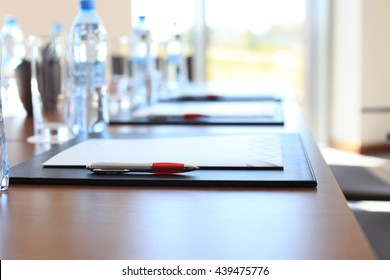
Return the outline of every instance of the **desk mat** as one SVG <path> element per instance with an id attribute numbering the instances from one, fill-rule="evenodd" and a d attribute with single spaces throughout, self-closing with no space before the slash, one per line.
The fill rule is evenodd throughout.
<path id="1" fill-rule="evenodd" d="M 140 117 L 134 118 L 130 110 L 123 110 L 116 113 L 111 113 L 109 120 L 110 124 L 115 125 L 131 124 L 136 125 L 144 125 L 148 124 L 153 125 L 159 124 L 172 125 L 234 125 L 251 125 L 284 126 L 284 120 L 283 103 L 282 99 L 266 97 L 255 100 L 240 100 L 238 99 L 234 101 L 228 100 L 219 100 L 215 101 L 203 100 L 178 100 L 164 101 L 163 103 L 179 107 L 184 105 L 187 106 L 190 104 L 194 106 L 194 112 L 197 112 L 196 107 L 205 104 L 218 106 L 219 104 L 223 106 L 229 103 L 238 108 L 244 108 L 241 110 L 245 111 L 245 103 L 258 104 L 272 103 L 275 107 L 275 111 L 273 115 L 261 115 L 260 110 L 258 116 L 242 116 L 234 115 L 230 117 L 227 112 L 227 116 L 201 116 L 194 118 L 190 118 L 174 116 L 154 117 Z"/>
<path id="2" fill-rule="evenodd" d="M 211 169 L 199 170 L 187 173 L 171 175 L 164 175 L 133 173 L 114 175 L 110 175 L 94 174 L 83 168 L 54 168 L 42 167 L 41 164 L 59 152 L 83 140 L 77 139 L 58 146 L 46 152 L 37 155 L 33 158 L 11 168 L 10 173 L 10 180 L 11 184 L 40 184 L 85 185 L 106 185 L 129 186 L 150 186 L 215 187 L 263 187 L 298 188 L 317 187 L 317 182 L 299 134 L 289 133 L 280 133 L 284 167 L 282 170 L 226 169 Z M 140 138 L 140 135 L 109 135 L 110 138 L 118 138 L 129 137 Z"/>

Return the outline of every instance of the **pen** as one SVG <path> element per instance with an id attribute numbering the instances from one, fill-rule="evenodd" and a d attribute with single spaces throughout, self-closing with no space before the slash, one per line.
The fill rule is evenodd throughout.
<path id="1" fill-rule="evenodd" d="M 170 115 L 166 115 L 152 114 L 148 116 L 149 119 L 156 120 L 160 120 L 175 119 L 194 120 L 202 118 L 208 117 L 208 115 L 206 115 L 198 113 L 186 113 L 184 114 Z"/>
<path id="2" fill-rule="evenodd" d="M 102 162 L 97 163 L 93 163 L 86 166 L 86 169 L 90 170 L 95 173 L 104 174 L 118 174 L 130 172 L 146 172 L 158 174 L 170 174 L 188 172 L 200 169 L 197 166 L 179 163 L 167 162 L 158 162 L 145 164 L 131 163 Z"/>
<path id="3" fill-rule="evenodd" d="M 256 94 L 251 95 L 247 95 L 243 94 L 235 95 L 233 96 L 224 94 L 218 95 L 220 94 L 215 94 L 209 93 L 211 94 L 197 96 L 185 95 L 178 97 L 177 99 L 173 99 L 174 102 L 174 100 L 185 101 L 281 101 L 281 97 L 274 95 L 266 95 L 262 94 L 254 95 Z M 167 101 L 171 101 L 173 100 L 169 100 Z"/>
<path id="4" fill-rule="evenodd" d="M 206 94 L 208 95 L 200 96 L 194 96 L 184 95 L 178 98 L 179 100 L 184 101 L 204 101 L 202 100 L 216 101 L 222 98 L 219 95 L 215 94 Z"/>
<path id="5" fill-rule="evenodd" d="M 166 121 L 168 120 L 175 119 L 191 121 L 195 121 L 204 119 L 209 118 L 222 118 L 226 119 L 233 118 L 258 118 L 262 116 L 261 114 L 256 115 L 248 114 L 238 115 L 240 114 L 220 114 L 210 115 L 198 113 L 187 113 L 183 114 L 171 115 L 166 115 L 152 114 L 146 117 L 150 120 Z M 265 114 L 263 117 L 267 117 Z"/>

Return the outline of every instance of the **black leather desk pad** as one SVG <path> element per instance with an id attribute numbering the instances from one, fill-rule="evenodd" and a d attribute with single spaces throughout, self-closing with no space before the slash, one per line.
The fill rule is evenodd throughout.
<path id="1" fill-rule="evenodd" d="M 148 124 L 153 125 L 157 124 L 174 125 L 254 125 L 283 126 L 284 124 L 283 100 L 275 97 L 259 97 L 259 99 L 250 100 L 250 102 L 273 102 L 276 108 L 274 116 L 261 115 L 261 111 L 258 116 L 251 117 L 227 116 L 220 117 L 214 116 L 208 116 L 191 119 L 183 118 L 181 117 L 169 116 L 161 118 L 153 118 L 143 117 L 133 118 L 130 110 L 123 110 L 115 114 L 110 114 L 109 120 L 110 124 L 115 125 L 131 124 L 136 125 L 143 125 Z M 233 103 L 239 107 L 244 102 L 248 102 L 248 100 L 231 99 L 214 101 L 194 100 L 178 100 L 166 101 L 163 103 L 170 103 L 178 106 L 185 103 L 192 103 L 194 106 L 194 110 L 196 113 L 196 106 L 206 102 L 211 103 L 216 105 L 220 104 Z"/>
<path id="2" fill-rule="evenodd" d="M 46 152 L 37 155 L 31 159 L 21 163 L 11 168 L 10 173 L 10 180 L 11 184 L 41 184 L 64 185 L 106 185 L 129 186 L 167 186 L 174 187 L 179 186 L 186 187 L 260 187 L 299 188 L 309 188 L 318 186 L 308 157 L 302 144 L 299 134 L 291 133 L 281 133 L 281 143 L 284 166 L 282 170 L 240 169 L 217 169 L 199 170 L 187 173 L 171 175 L 160 175 L 140 173 L 132 173 L 116 175 L 108 175 L 94 174 L 83 168 L 74 168 L 42 167 L 41 164 L 59 152 L 81 141 L 77 139 L 58 146 Z M 131 137 L 138 138 L 143 136 L 137 135 L 118 135 L 107 136 L 115 138 Z"/>

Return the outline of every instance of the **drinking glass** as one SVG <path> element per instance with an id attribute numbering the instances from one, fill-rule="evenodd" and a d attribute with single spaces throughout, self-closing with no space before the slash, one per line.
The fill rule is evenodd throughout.
<path id="1" fill-rule="evenodd" d="M 28 138 L 28 141 L 34 143 L 57 143 L 67 141 L 75 136 L 72 129 L 71 108 L 71 96 L 67 90 L 66 75 L 66 45 L 67 39 L 65 35 L 47 36 L 38 36 L 32 35 L 29 39 L 31 62 L 31 87 L 33 111 L 34 135 Z"/>
<path id="2" fill-rule="evenodd" d="M 1 97 L 0 100 L 0 191 L 3 191 L 8 189 L 9 183 L 9 167 L 8 154 L 6 142 L 6 138 L 5 136 L 3 119 L 2 104 Z"/>

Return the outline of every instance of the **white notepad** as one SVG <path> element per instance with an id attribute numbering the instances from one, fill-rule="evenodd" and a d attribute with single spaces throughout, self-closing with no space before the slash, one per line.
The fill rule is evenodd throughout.
<path id="1" fill-rule="evenodd" d="M 189 137 L 156 138 L 138 139 L 90 139 L 69 148 L 59 153 L 43 163 L 43 166 L 84 166 L 96 162 L 152 163 L 153 162 L 179 162 L 187 164 L 191 164 L 206 168 L 243 168 L 247 167 L 264 168 L 283 168 L 283 163 L 280 140 L 280 136 L 276 134 L 261 134 L 259 135 Z"/>

